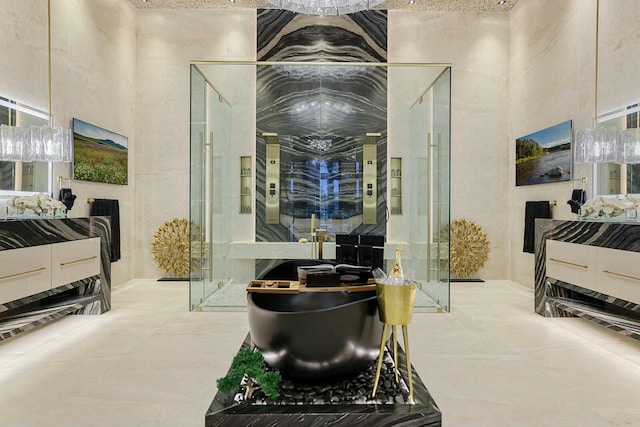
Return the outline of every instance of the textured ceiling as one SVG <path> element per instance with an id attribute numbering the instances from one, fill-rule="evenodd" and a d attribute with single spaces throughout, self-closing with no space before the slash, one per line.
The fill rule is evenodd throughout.
<path id="1" fill-rule="evenodd" d="M 497 0 L 416 0 L 414 4 L 410 5 L 407 0 L 387 0 L 387 2 L 382 4 L 379 9 L 397 10 L 399 9 L 429 11 L 444 11 L 448 12 L 461 11 L 502 12 L 507 12 L 512 9 L 519 0 L 509 0 L 504 4 L 500 5 Z M 234 4 L 226 0 L 129 0 L 136 8 L 167 9 L 235 9 L 268 8 L 273 7 L 265 0 L 236 0 Z"/>

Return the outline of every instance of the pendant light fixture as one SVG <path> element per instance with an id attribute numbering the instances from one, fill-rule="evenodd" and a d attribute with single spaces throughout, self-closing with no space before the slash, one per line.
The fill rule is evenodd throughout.
<path id="1" fill-rule="evenodd" d="M 269 3 L 278 8 L 302 14 L 327 16 L 330 15 L 343 15 L 370 9 L 375 7 L 385 2 L 387 0 L 267 0 Z"/>
<path id="2" fill-rule="evenodd" d="M 619 133 L 615 127 L 598 127 L 598 92 L 599 70 L 599 24 L 600 0 L 596 0 L 596 35 L 595 58 L 595 96 L 594 127 L 576 131 L 574 157 L 575 163 L 605 163 L 640 164 L 640 128 L 628 128 Z"/>
<path id="3" fill-rule="evenodd" d="M 599 71 L 599 22 L 600 0 L 596 0 L 595 49 L 595 77 L 594 100 L 594 116 L 593 127 L 579 130 L 576 131 L 575 139 L 574 160 L 577 163 L 615 163 L 619 162 L 619 156 L 617 130 L 613 128 L 598 127 L 598 93 Z"/>
<path id="4" fill-rule="evenodd" d="M 72 147 L 73 135 L 71 129 L 54 126 L 52 111 L 52 81 L 51 76 L 52 72 L 51 23 L 51 0 L 47 1 L 47 39 L 48 50 L 47 54 L 48 60 L 47 68 L 48 102 L 48 125 L 24 127 L 7 125 L 0 125 L 0 161 L 25 162 L 39 161 L 46 162 L 72 162 Z M 9 108 L 13 108 L 12 104 L 2 104 Z"/>

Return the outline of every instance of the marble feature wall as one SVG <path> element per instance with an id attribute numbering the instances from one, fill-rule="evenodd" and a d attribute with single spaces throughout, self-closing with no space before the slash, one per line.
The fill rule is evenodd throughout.
<path id="1" fill-rule="evenodd" d="M 101 262 L 99 275 L 66 284 L 31 296 L 0 304 L 0 340 L 6 339 L 49 322 L 63 315 L 70 314 L 101 314 L 111 310 L 111 268 L 110 255 L 111 229 L 108 217 L 90 217 L 86 218 L 60 219 L 46 219 L 15 221 L 14 220 L 0 221 L 0 251 L 99 237 Z"/>
<path id="2" fill-rule="evenodd" d="M 330 233 L 385 234 L 386 210 L 386 183 L 387 67 L 364 66 L 352 63 L 386 62 L 386 11 L 371 11 L 336 17 L 322 17 L 301 15 L 281 10 L 259 10 L 257 27 L 257 57 L 259 61 L 315 62 L 323 61 L 340 63 L 335 65 L 292 64 L 272 65 L 259 65 L 257 70 L 256 129 L 256 241 L 296 241 L 302 237 L 309 237 L 311 215 L 315 214 L 318 220 L 316 225 L 326 227 Z M 280 224 L 265 224 L 265 167 L 266 147 L 262 132 L 277 133 L 280 145 Z M 367 133 L 381 133 L 377 143 L 377 201 L 376 224 L 363 224 L 362 215 L 362 147 Z"/>
<path id="3" fill-rule="evenodd" d="M 581 221 L 569 221 L 538 219 L 536 223 L 535 260 L 535 312 L 546 317 L 584 317 L 622 334 L 640 339 L 640 305 L 576 285 L 547 277 L 546 268 L 546 240 L 551 240 L 635 252 L 640 252 L 640 225 L 634 224 Z"/>

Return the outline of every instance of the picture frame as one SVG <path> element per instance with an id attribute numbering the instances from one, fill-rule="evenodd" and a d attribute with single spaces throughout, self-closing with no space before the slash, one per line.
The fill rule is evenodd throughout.
<path id="1" fill-rule="evenodd" d="M 121 185 L 128 185 L 128 138 L 124 136 L 89 123 L 73 117 L 74 154 L 73 159 L 73 179 Z"/>
<path id="2" fill-rule="evenodd" d="M 516 186 L 541 184 L 570 181 L 572 170 L 572 147 L 573 143 L 572 120 L 563 122 L 516 139 L 515 143 L 516 181 Z"/>

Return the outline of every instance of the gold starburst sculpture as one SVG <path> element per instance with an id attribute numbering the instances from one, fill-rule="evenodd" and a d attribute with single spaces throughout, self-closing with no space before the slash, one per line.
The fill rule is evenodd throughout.
<path id="1" fill-rule="evenodd" d="M 184 278 L 189 277 L 190 267 L 190 225 L 188 219 L 174 219 L 165 223 L 156 231 L 152 244 L 152 253 L 158 266 L 174 278 Z"/>
<path id="2" fill-rule="evenodd" d="M 486 262 L 490 251 L 489 246 L 489 241 L 486 234 L 481 227 L 472 222 L 463 219 L 461 220 L 452 221 L 450 225 L 443 228 L 440 236 L 442 241 L 450 240 L 450 271 L 452 275 L 461 278 L 465 278 L 470 276 L 480 270 Z"/>

